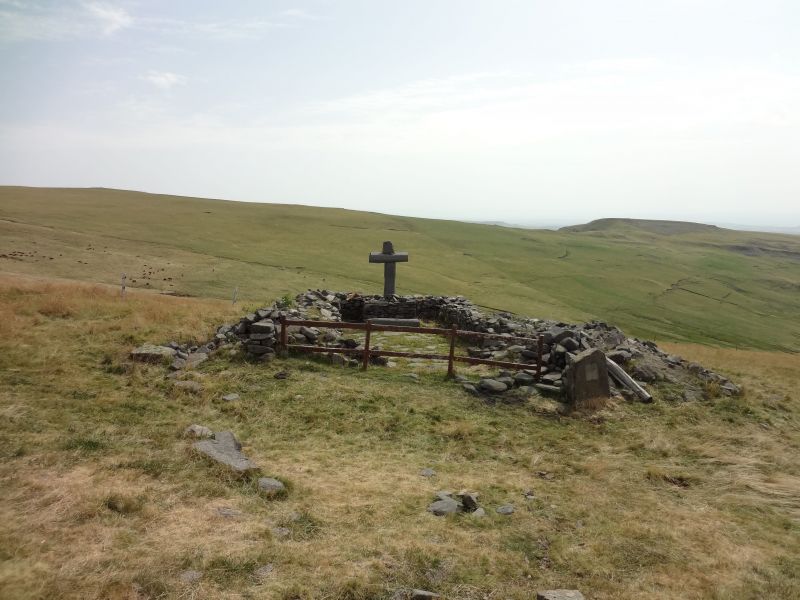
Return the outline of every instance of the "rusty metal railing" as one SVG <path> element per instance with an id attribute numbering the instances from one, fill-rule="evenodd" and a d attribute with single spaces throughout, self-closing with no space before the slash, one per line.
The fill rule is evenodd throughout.
<path id="1" fill-rule="evenodd" d="M 448 361 L 447 377 L 452 378 L 455 374 L 454 363 L 481 364 L 513 369 L 530 369 L 535 366 L 535 380 L 540 381 L 542 366 L 543 340 L 541 336 L 533 338 L 459 330 L 454 325 L 449 328 L 427 327 L 418 327 L 374 324 L 369 321 L 360 323 L 289 319 L 282 317 L 280 321 L 280 348 L 284 351 L 294 350 L 317 353 L 361 355 L 362 370 L 367 370 L 371 357 L 381 356 L 405 358 L 417 358 Z M 456 355 L 455 351 L 457 338 L 501 338 L 508 341 L 513 340 L 536 345 L 537 350 L 535 365 L 528 363 L 521 363 Z M 427 334 L 447 337 L 450 341 L 448 354 L 391 351 L 370 349 L 371 333 L 378 331 Z M 364 348 L 344 348 L 288 343 L 288 330 L 290 326 L 356 330 L 365 332 Z"/>

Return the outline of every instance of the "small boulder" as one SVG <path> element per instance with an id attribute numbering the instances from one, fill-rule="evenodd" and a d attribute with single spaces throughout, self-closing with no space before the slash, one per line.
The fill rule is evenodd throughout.
<path id="1" fill-rule="evenodd" d="M 222 395 L 222 400 L 228 402 L 232 402 L 237 401 L 240 399 L 240 395 L 237 393 L 231 393 L 223 396 Z"/>
<path id="2" fill-rule="evenodd" d="M 129 355 L 135 361 L 152 363 L 167 362 L 176 356 L 176 350 L 167 346 L 162 346 L 146 343 L 133 350 Z"/>
<path id="3" fill-rule="evenodd" d="M 514 513 L 515 509 L 513 505 L 507 504 L 508 505 L 503 505 L 498 507 L 496 510 L 497 513 L 501 515 L 510 515 Z"/>
<path id="4" fill-rule="evenodd" d="M 500 381 L 494 379 L 490 379 L 481 379 L 477 387 L 480 391 L 492 394 L 497 393 L 502 393 L 508 389 L 508 385 Z"/>
<path id="5" fill-rule="evenodd" d="M 515 383 L 520 386 L 526 386 L 533 385 L 535 381 L 535 377 L 531 374 L 524 372 L 520 371 L 515 374 L 513 378 Z"/>
<path id="6" fill-rule="evenodd" d="M 286 491 L 286 486 L 280 481 L 273 478 L 264 477 L 258 479 L 258 490 L 268 497 L 268 498 L 278 496 Z"/>
<path id="7" fill-rule="evenodd" d="M 430 504 L 427 510 L 437 516 L 443 516 L 458 513 L 461 509 L 461 505 L 452 498 L 446 497 Z"/>
<path id="8" fill-rule="evenodd" d="M 423 468 L 420 472 L 420 475 L 427 478 L 433 477 L 436 475 L 436 471 L 432 468 L 426 467 L 427 468 Z"/>

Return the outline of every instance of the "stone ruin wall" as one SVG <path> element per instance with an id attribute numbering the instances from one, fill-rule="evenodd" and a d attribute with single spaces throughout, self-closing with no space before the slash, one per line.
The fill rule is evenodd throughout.
<path id="1" fill-rule="evenodd" d="M 474 357 L 530 364 L 531 368 L 514 374 L 501 374 L 508 389 L 532 383 L 538 349 L 534 339 L 541 335 L 543 341 L 539 387 L 544 386 L 556 391 L 564 391 L 567 368 L 581 352 L 598 349 L 627 372 L 638 382 L 655 385 L 660 382 L 679 384 L 683 391 L 674 401 L 701 399 L 704 382 L 716 383 L 724 394 L 734 395 L 739 393 L 737 386 L 725 378 L 696 364 L 664 352 L 652 342 L 628 337 L 619 329 L 602 322 L 570 324 L 548 320 L 526 318 L 506 313 L 486 314 L 464 297 L 430 296 L 364 296 L 324 290 L 309 290 L 298 295 L 292 307 L 278 302 L 242 317 L 237 323 L 220 326 L 211 340 L 199 347 L 172 343 L 165 347 L 148 345 L 147 351 L 139 353 L 138 360 L 157 360 L 170 354 L 173 372 L 197 366 L 216 350 L 224 345 L 235 345 L 252 358 L 268 360 L 275 355 L 279 341 L 280 318 L 359 322 L 372 318 L 422 319 L 446 327 L 455 325 L 458 329 L 500 335 L 471 341 L 466 353 Z M 309 344 L 334 348 L 357 348 L 359 343 L 340 330 L 290 326 L 289 344 Z M 357 365 L 360 361 L 332 352 L 329 356 L 333 362 Z M 370 362 L 385 365 L 385 357 L 374 356 Z"/>

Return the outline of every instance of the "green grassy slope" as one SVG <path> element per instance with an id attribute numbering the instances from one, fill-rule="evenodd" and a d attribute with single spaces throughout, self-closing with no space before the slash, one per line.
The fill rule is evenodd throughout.
<path id="1" fill-rule="evenodd" d="M 126 271 L 130 285 L 179 293 L 226 298 L 237 285 L 242 299 L 263 300 L 314 286 L 376 293 L 382 289 L 382 268 L 367 263 L 367 254 L 387 238 L 411 254 L 410 263 L 398 266 L 398 288 L 401 293 L 465 294 L 482 305 L 543 317 L 576 320 L 597 318 L 619 324 L 631 334 L 658 338 L 769 349 L 800 350 L 800 237 L 711 228 L 669 228 L 666 232 L 635 221 L 613 221 L 591 231 L 543 231 L 401 217 L 344 210 L 273 204 L 252 204 L 101 189 L 59 189 L 0 187 L 0 270 L 113 283 Z"/>

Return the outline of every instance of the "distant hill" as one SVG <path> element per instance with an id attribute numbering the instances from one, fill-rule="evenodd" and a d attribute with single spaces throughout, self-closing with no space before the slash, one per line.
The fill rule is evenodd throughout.
<path id="1" fill-rule="evenodd" d="M 382 290 L 383 268 L 368 263 L 368 252 L 378 250 L 385 239 L 410 255 L 410 261 L 397 267 L 397 284 L 399 293 L 464 295 L 481 305 L 536 317 L 560 319 L 569 322 L 594 319 L 615 323 L 634 336 L 770 349 L 800 351 L 800 240 L 797 236 L 738 231 L 694 223 L 619 219 L 604 219 L 558 231 L 514 228 L 307 206 L 235 202 L 106 189 L 0 188 L 0 271 L 117 284 L 125 272 L 128 286 L 184 295 L 231 299 L 235 288 L 241 303 L 259 304 L 312 287 L 377 293 Z"/>
<path id="2" fill-rule="evenodd" d="M 722 231 L 724 229 L 713 225 L 692 222 L 661 220 L 631 219 L 623 218 L 605 218 L 595 220 L 585 224 L 562 227 L 558 231 L 580 232 L 605 231 L 627 227 L 662 235 L 671 235 L 691 233 L 716 232 Z"/>

